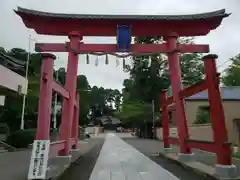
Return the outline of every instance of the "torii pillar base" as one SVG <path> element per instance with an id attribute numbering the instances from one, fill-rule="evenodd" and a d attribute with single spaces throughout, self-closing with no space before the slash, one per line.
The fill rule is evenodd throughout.
<path id="1" fill-rule="evenodd" d="M 215 171 L 217 176 L 221 179 L 240 179 L 240 177 L 237 176 L 237 170 L 236 166 L 232 164 L 233 165 L 224 165 L 216 164 L 215 167 Z"/>

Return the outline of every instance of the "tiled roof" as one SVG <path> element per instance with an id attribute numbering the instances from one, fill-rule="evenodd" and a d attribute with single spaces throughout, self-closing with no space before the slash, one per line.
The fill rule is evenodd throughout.
<path id="1" fill-rule="evenodd" d="M 24 67 L 26 64 L 26 62 L 19 60 L 13 57 L 7 55 L 1 52 L 0 53 L 0 57 L 1 59 L 5 59 L 5 60 L 14 64 L 15 65 L 20 67 Z"/>
<path id="2" fill-rule="evenodd" d="M 25 8 L 17 7 L 19 8 L 15 11 L 18 15 L 18 13 L 22 13 L 32 15 L 50 17 L 60 18 L 77 19 L 114 19 L 118 20 L 123 19 L 145 20 L 199 20 L 211 18 L 219 17 L 223 18 L 229 16 L 230 14 L 225 13 L 225 9 L 220 10 L 216 11 L 198 14 L 178 15 L 107 15 L 87 14 L 71 14 L 53 13 L 45 12 L 27 9 Z"/>
<path id="3" fill-rule="evenodd" d="M 234 86 L 230 87 L 222 87 L 220 88 L 222 100 L 240 100 L 240 86 Z M 202 91 L 204 92 L 201 92 L 190 97 L 186 98 L 186 100 L 207 100 L 208 98 L 208 92 L 206 91 Z"/>
<path id="4" fill-rule="evenodd" d="M 0 53 L 0 64 L 6 67 L 15 72 L 19 73 L 20 70 L 22 73 L 25 72 L 25 67 L 26 63 L 15 58 L 7 55 L 1 52 Z"/>

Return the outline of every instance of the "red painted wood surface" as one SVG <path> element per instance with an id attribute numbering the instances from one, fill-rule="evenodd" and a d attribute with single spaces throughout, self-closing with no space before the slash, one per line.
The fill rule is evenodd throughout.
<path id="1" fill-rule="evenodd" d="M 168 118 L 168 108 L 167 110 L 168 106 L 167 105 L 163 105 L 162 108 L 162 126 L 164 127 L 163 130 L 163 136 L 164 148 L 169 148 L 170 146 L 168 136 L 169 138 L 169 133 Z M 165 91 L 163 92 L 161 92 L 160 95 L 160 104 L 166 104 L 165 101 L 166 103 L 167 97 L 167 92 Z"/>
<path id="2" fill-rule="evenodd" d="M 61 85 L 54 81 L 53 80 L 52 86 L 53 90 L 57 92 L 63 96 L 64 98 L 68 99 L 69 97 L 69 92 Z"/>
<path id="3" fill-rule="evenodd" d="M 174 138 L 170 137 L 168 138 L 169 144 L 174 144 L 179 145 L 179 139 L 178 138 Z"/>
<path id="4" fill-rule="evenodd" d="M 216 63 L 215 59 L 218 57 L 215 55 L 206 55 L 204 59 L 204 65 L 206 77 L 206 79 L 208 83 L 208 96 L 210 107 L 210 111 L 211 123 L 213 131 L 213 135 L 216 148 L 217 160 L 217 164 L 230 165 L 231 163 L 231 152 L 230 147 L 227 147 L 223 145 L 228 142 L 228 138 L 226 126 L 224 113 L 219 86 L 219 75 L 217 72 Z"/>
<path id="5" fill-rule="evenodd" d="M 77 149 L 78 147 L 78 140 L 79 136 L 78 138 L 79 128 L 79 105 L 80 97 L 79 93 L 76 93 L 76 105 L 74 107 L 73 124 L 72 122 L 71 138 L 75 139 L 74 140 L 74 143 L 72 147 L 73 149 Z"/>
<path id="6" fill-rule="evenodd" d="M 179 98 L 179 91 L 180 93 L 182 87 L 181 80 L 180 58 L 178 52 L 174 51 L 177 47 L 177 38 L 176 34 L 172 34 L 172 35 L 168 37 L 167 41 L 169 50 L 170 50 L 170 53 L 168 53 L 168 61 L 170 76 L 172 91 L 173 96 L 173 100 L 175 104 L 176 110 L 176 117 L 177 117 L 176 121 L 178 132 L 179 138 L 180 152 L 183 153 L 191 153 L 191 149 L 187 146 L 185 141 L 183 140 L 189 138 L 186 116 L 184 106 L 184 100 Z"/>
<path id="7" fill-rule="evenodd" d="M 68 99 L 65 98 L 63 102 L 62 115 L 61 119 L 60 132 L 60 140 L 66 140 L 66 144 L 64 150 L 60 152 L 60 155 L 68 155 L 70 150 L 70 146 L 71 140 L 70 142 L 71 135 L 72 125 L 74 114 L 74 106 L 76 99 L 76 92 L 78 64 L 78 55 L 73 52 L 69 52 L 68 55 L 68 61 L 66 77 L 66 82 L 65 87 L 68 92 L 69 92 L 70 98 Z M 69 35 L 70 43 L 70 44 L 72 48 L 76 48 L 78 47 L 78 43 L 82 38 L 77 32 L 73 32 Z"/>
<path id="8" fill-rule="evenodd" d="M 38 109 L 38 115 L 37 130 L 36 139 L 39 140 L 49 140 L 50 124 L 51 119 L 52 101 L 52 92 L 53 72 L 53 67 L 54 61 L 53 57 L 47 54 L 43 56 L 42 67 L 41 71 L 40 88 L 40 93 Z"/>
<path id="9" fill-rule="evenodd" d="M 57 18 L 46 16 L 40 16 L 36 15 L 28 14 L 21 12 L 15 11 L 22 19 L 25 25 L 29 28 L 33 29 L 39 34 L 53 35 L 57 35 L 66 36 L 69 32 L 73 31 L 77 31 L 81 32 L 83 36 L 117 36 L 117 25 L 121 24 L 126 25 L 131 25 L 131 32 L 132 36 L 165 36 L 169 35 L 169 32 L 176 32 L 180 36 L 195 36 L 206 35 L 209 31 L 217 28 L 221 24 L 223 17 L 217 17 L 209 19 L 193 20 L 195 19 L 183 20 L 154 20 L 120 19 L 77 19 L 61 18 Z"/>
<path id="10" fill-rule="evenodd" d="M 117 48 L 116 44 L 87 44 L 79 43 L 78 47 L 73 50 L 79 53 L 85 53 L 98 52 L 113 53 L 117 52 Z M 158 53 L 160 52 L 165 53 L 169 52 L 169 50 L 166 43 L 162 43 L 164 44 L 132 44 L 130 48 L 130 52 L 139 54 L 140 53 Z M 69 43 L 36 43 L 36 48 L 35 48 L 37 52 L 67 52 L 71 49 L 69 49 L 67 47 Z M 198 44 L 200 45 L 194 44 L 177 44 L 176 49 L 180 50 L 180 52 L 185 53 L 197 53 L 195 52 L 204 53 L 208 53 L 209 51 L 209 45 L 203 44 Z"/>
<path id="11" fill-rule="evenodd" d="M 179 92 L 179 96 L 181 99 L 189 97 L 193 95 L 201 92 L 207 89 L 208 87 L 208 82 L 205 80 L 198 82 L 192 85 L 191 86 L 184 89 Z"/>

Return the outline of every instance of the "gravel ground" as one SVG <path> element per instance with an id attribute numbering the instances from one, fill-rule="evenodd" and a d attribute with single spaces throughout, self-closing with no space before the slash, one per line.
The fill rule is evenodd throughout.
<path id="1" fill-rule="evenodd" d="M 161 166 L 165 169 L 173 174 L 181 180 L 186 180 L 190 179 L 195 180 L 206 180 L 207 178 L 188 170 L 184 169 L 182 166 L 175 164 L 168 160 L 155 155 L 153 154 L 157 152 L 157 149 L 158 148 L 149 146 L 148 140 L 149 141 L 153 141 L 151 140 L 144 139 L 130 138 L 123 138 L 124 141 L 132 146 L 155 162 Z"/>
<path id="2" fill-rule="evenodd" d="M 81 157 L 78 159 L 73 163 L 71 165 L 61 176 L 58 180 L 89 180 L 91 174 L 97 159 L 99 155 L 101 149 L 104 142 L 104 139 L 97 139 L 95 145 L 86 153 Z"/>

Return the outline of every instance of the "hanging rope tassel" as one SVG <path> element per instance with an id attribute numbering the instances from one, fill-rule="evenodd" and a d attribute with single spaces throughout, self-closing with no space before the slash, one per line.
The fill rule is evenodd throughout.
<path id="1" fill-rule="evenodd" d="M 89 64 L 89 54 L 86 54 L 86 64 Z"/>
<path id="2" fill-rule="evenodd" d="M 105 64 L 108 65 L 109 63 L 108 55 L 106 54 Z"/>
<path id="3" fill-rule="evenodd" d="M 98 66 L 98 57 L 97 55 L 95 62 L 95 66 Z"/>

